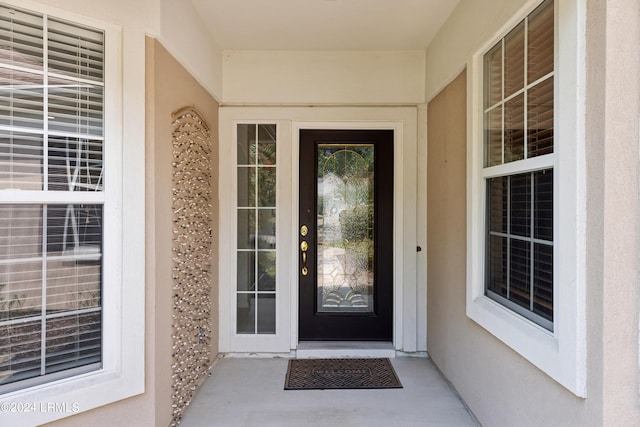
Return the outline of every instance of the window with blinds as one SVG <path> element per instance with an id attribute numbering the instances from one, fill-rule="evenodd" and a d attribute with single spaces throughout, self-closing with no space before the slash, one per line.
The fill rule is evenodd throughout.
<path id="1" fill-rule="evenodd" d="M 103 138 L 104 82 L 104 32 L 58 19 L 0 4 L 0 394 L 101 368 L 102 359 L 102 273 L 104 186 Z"/>
<path id="2" fill-rule="evenodd" d="M 553 234 L 554 180 L 553 176 L 554 124 L 554 5 L 552 0 L 546 0 L 484 55 L 484 174 L 486 185 L 486 222 L 485 291 L 486 295 L 549 330 L 553 330 Z"/>

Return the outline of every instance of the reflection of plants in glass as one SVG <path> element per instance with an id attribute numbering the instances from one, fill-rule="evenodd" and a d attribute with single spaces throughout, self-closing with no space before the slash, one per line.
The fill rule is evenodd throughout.
<path id="1" fill-rule="evenodd" d="M 267 266 L 264 270 L 264 272 L 272 278 L 275 278 L 276 270 L 276 266 L 275 262 L 276 256 L 276 252 L 274 251 L 269 251 L 267 252 L 261 252 L 265 257 L 267 260 Z"/>
<path id="2" fill-rule="evenodd" d="M 275 126 L 271 125 L 259 125 L 258 134 L 258 143 L 253 143 L 249 144 L 249 164 L 256 166 L 256 174 L 249 174 L 249 189 L 250 195 L 253 190 L 257 188 L 258 192 L 257 197 L 258 206 L 263 207 L 275 207 L 276 193 L 276 177 L 275 160 L 276 162 Z"/>
<path id="3" fill-rule="evenodd" d="M 101 294 L 100 290 L 91 290 L 93 291 L 81 292 L 79 293 L 77 303 L 77 308 L 79 309 L 84 308 L 88 308 L 99 307 Z"/>
<path id="4" fill-rule="evenodd" d="M 0 311 L 6 313 L 6 317 L 9 317 L 10 312 L 13 312 L 14 315 L 20 313 L 26 299 L 26 294 L 13 294 L 11 298 L 7 300 L 4 296 L 0 296 Z M 0 283 L 0 292 L 3 291 L 7 284 L 5 283 Z"/>
<path id="5" fill-rule="evenodd" d="M 258 276 L 259 290 L 265 291 L 271 290 L 275 290 L 276 268 L 276 251 L 259 251 L 259 267 Z"/>
<path id="6" fill-rule="evenodd" d="M 340 227 L 341 225 L 342 238 L 351 241 L 359 241 L 373 238 L 373 210 L 368 206 L 358 206 L 350 210 L 344 210 L 339 215 Z"/>

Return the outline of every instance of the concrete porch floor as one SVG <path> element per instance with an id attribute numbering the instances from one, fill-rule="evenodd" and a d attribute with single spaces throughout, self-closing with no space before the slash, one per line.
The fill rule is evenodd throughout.
<path id="1" fill-rule="evenodd" d="M 252 427 L 257 426 L 306 426 L 356 427 L 387 426 L 479 426 L 452 388 L 441 376 L 430 360 L 421 358 L 399 357 L 391 359 L 395 370 L 403 385 L 402 389 L 348 390 L 284 390 L 288 358 L 227 358 L 219 360 L 214 366 L 211 377 L 207 379 L 187 409 L 180 425 L 185 427 L 208 426 Z"/>

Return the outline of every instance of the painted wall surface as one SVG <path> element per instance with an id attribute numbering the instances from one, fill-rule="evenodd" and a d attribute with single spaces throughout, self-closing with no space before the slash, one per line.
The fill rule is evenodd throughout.
<path id="1" fill-rule="evenodd" d="M 172 203 L 172 113 L 184 106 L 193 106 L 208 124 L 213 138 L 212 177 L 218 177 L 217 163 L 218 104 L 194 78 L 160 43 L 152 39 L 147 39 L 147 93 L 154 98 L 147 101 L 147 122 L 153 124 L 147 127 L 147 159 L 149 172 L 147 176 L 147 224 L 149 228 L 148 259 L 156 267 L 148 278 L 148 289 L 155 293 L 155 305 L 152 309 L 153 320 L 155 327 L 155 345 L 151 352 L 154 360 L 156 383 L 155 391 L 156 395 L 155 402 L 156 425 L 167 425 L 171 419 L 172 349 L 171 331 L 172 327 L 172 257 L 173 236 L 171 232 L 173 216 Z M 217 257 L 214 253 L 212 273 L 214 279 L 212 293 L 212 322 L 214 334 L 211 338 L 213 355 L 217 355 L 218 330 L 217 293 Z M 213 186 L 212 200 L 214 206 L 213 247 L 218 248 L 217 211 L 217 181 Z"/>
<path id="2" fill-rule="evenodd" d="M 517 8 L 505 0 L 482 1 L 482 8 L 501 13 L 502 20 L 486 19 L 477 1 L 462 1 L 427 53 L 427 96 L 432 99 L 428 105 L 427 216 L 428 256 L 428 350 L 433 360 L 458 391 L 482 424 L 488 426 L 640 426 L 639 340 L 638 333 L 640 302 L 639 278 L 640 238 L 639 174 L 640 56 L 629 54 L 629 46 L 638 46 L 640 38 L 640 17 L 635 0 L 616 2 L 604 0 L 581 2 L 587 17 L 586 117 L 585 121 L 587 226 L 586 296 L 587 306 L 587 398 L 582 399 L 575 396 L 465 316 L 465 295 L 466 231 L 466 72 L 454 77 L 456 72 L 464 68 L 467 56 L 506 21 Z"/>
<path id="3" fill-rule="evenodd" d="M 460 73 L 469 57 L 514 15 L 528 0 L 462 0 L 428 47 L 426 53 L 427 70 L 425 87 L 426 91 L 426 100 L 430 101 L 443 87 L 447 83 Z"/>
<path id="4" fill-rule="evenodd" d="M 424 101 L 424 51 L 376 52 L 303 52 L 265 51 L 225 51 L 223 67 L 223 98 L 225 104 L 272 105 L 284 104 L 305 105 L 417 104 Z"/>
<path id="5" fill-rule="evenodd" d="M 146 322 L 145 359 L 146 392 L 142 395 L 62 420 L 51 425 L 62 426 L 102 426 L 127 425 L 146 426 L 167 425 L 171 422 L 172 348 L 172 224 L 172 113 L 184 106 L 193 106 L 199 111 L 210 127 L 213 136 L 214 154 L 212 158 L 212 176 L 218 176 L 217 163 L 218 104 L 196 80 L 155 39 L 146 38 L 146 166 L 147 170 L 146 189 Z M 211 337 L 213 355 L 218 354 L 218 320 L 217 255 L 212 259 L 214 284 L 212 291 L 212 324 L 215 335 Z M 214 248 L 217 247 L 217 221 L 213 223 Z M 217 200 L 217 185 L 214 185 L 213 201 Z M 218 207 L 214 204 L 214 217 L 217 218 Z"/>
<path id="6" fill-rule="evenodd" d="M 178 59 L 181 63 L 208 92 L 217 99 L 222 98 L 222 51 L 213 40 L 190 2 L 178 0 L 120 0 L 98 1 L 74 0 L 27 0 L 21 2 L 22 7 L 29 8 L 30 3 L 41 4 L 70 11 L 80 16 L 99 20 L 122 26 L 124 30 L 137 32 L 139 37 L 149 34 L 159 39 L 170 53 Z"/>
<path id="7" fill-rule="evenodd" d="M 482 424 L 488 426 L 592 426 L 586 402 L 570 393 L 467 317 L 465 311 L 466 273 L 462 266 L 466 265 L 466 72 L 463 72 L 428 104 L 428 152 L 427 223 L 428 321 L 427 348 L 432 359 L 458 391 Z"/>
<path id="8" fill-rule="evenodd" d="M 30 3 L 38 3 L 70 11 L 90 18 L 97 19 L 117 25 L 121 26 L 128 29 L 145 31 L 155 34 L 159 34 L 160 28 L 160 4 L 158 0 L 138 0 L 134 1 L 122 0 L 98 1 L 74 0 L 25 0 L 22 7 L 29 8 Z"/>
<path id="9" fill-rule="evenodd" d="M 587 69 L 586 148 L 588 196 L 587 200 L 588 278 L 587 309 L 589 333 L 589 370 L 594 391 L 591 397 L 602 400 L 602 424 L 608 426 L 640 426 L 640 380 L 639 357 L 640 269 L 638 261 L 640 256 L 640 59 L 637 48 L 640 44 L 640 11 L 636 0 L 595 0 L 587 3 Z"/>
<path id="10" fill-rule="evenodd" d="M 178 60 L 211 95 L 219 101 L 222 97 L 222 51 L 213 40 L 190 2 L 182 0 L 161 0 L 161 9 L 160 32 L 155 33 L 168 51 Z"/>

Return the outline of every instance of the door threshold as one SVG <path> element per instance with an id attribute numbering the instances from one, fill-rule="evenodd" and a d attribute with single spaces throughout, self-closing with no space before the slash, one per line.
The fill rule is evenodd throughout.
<path id="1" fill-rule="evenodd" d="M 296 357 L 301 359 L 308 358 L 372 358 L 376 357 L 395 358 L 396 352 L 391 342 L 344 341 L 304 341 L 299 343 L 296 352 Z"/>

